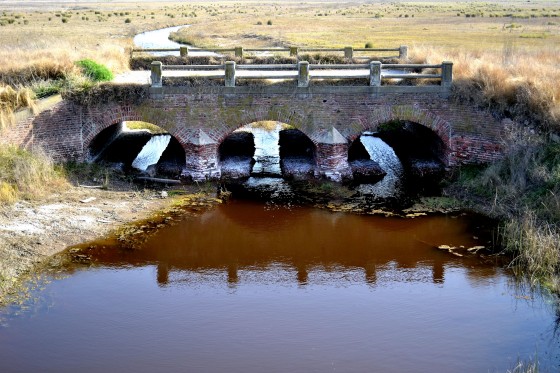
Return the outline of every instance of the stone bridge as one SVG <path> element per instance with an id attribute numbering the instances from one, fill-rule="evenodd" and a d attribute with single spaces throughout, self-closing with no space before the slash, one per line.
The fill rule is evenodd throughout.
<path id="1" fill-rule="evenodd" d="M 250 123 L 268 120 L 286 123 L 301 131 L 310 138 L 315 146 L 315 157 L 317 175 L 339 181 L 348 171 L 348 150 L 351 143 L 365 131 L 376 131 L 380 125 L 396 120 L 413 122 L 427 128 L 440 138 L 444 148 L 440 159 L 447 168 L 462 164 L 490 162 L 502 155 L 501 137 L 504 124 L 487 113 L 467 105 L 454 102 L 448 98 L 448 92 L 437 86 L 418 87 L 396 86 L 373 87 L 367 86 L 320 86 L 300 87 L 278 86 L 206 86 L 192 87 L 163 85 L 163 87 L 142 86 L 146 94 L 144 98 L 85 104 L 61 99 L 35 114 L 17 114 L 17 124 L 1 136 L 0 142 L 14 143 L 28 148 L 40 146 L 57 160 L 85 161 L 89 160 L 91 143 L 105 129 L 124 121 L 146 121 L 167 130 L 183 146 L 186 162 L 182 176 L 194 180 L 212 179 L 220 177 L 219 145 L 232 131 Z"/>

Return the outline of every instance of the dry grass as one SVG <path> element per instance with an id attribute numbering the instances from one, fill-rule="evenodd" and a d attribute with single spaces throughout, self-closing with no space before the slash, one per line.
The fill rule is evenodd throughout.
<path id="1" fill-rule="evenodd" d="M 518 274 L 527 276 L 533 285 L 537 285 L 543 281 L 549 287 L 557 291 L 560 289 L 560 282 L 557 274 L 560 268 L 560 232 L 555 225 L 541 222 L 533 211 L 526 210 L 522 216 L 510 220 L 503 225 L 503 230 L 501 234 L 503 238 L 503 243 L 506 248 L 517 255 L 511 264 L 511 266 Z"/>
<path id="2" fill-rule="evenodd" d="M 28 108 L 35 109 L 34 98 L 34 94 L 31 89 L 27 88 L 14 89 L 10 86 L 0 86 L 0 132 L 9 127 L 14 123 L 14 119 L 13 112 L 22 108 Z"/>
<path id="3" fill-rule="evenodd" d="M 234 9 L 227 9 L 223 12 L 189 28 L 181 29 L 174 37 L 200 47 L 267 46 L 282 46 L 293 45 L 311 47 L 341 47 L 346 46 L 363 47 L 368 41 L 375 47 L 393 47 L 403 44 L 413 45 L 421 41 L 448 49 L 460 48 L 470 50 L 479 48 L 500 49 L 504 38 L 514 38 L 520 47 L 536 50 L 560 41 L 559 28 L 545 21 L 558 16 L 560 9 L 550 2 L 536 0 L 530 4 L 518 2 L 514 4 L 498 4 L 494 2 L 472 3 L 453 1 L 374 3 L 309 2 L 305 3 L 285 2 L 281 4 L 261 3 L 243 3 L 244 14 Z"/>
<path id="4" fill-rule="evenodd" d="M 539 371 L 539 366 L 538 362 L 530 360 L 530 361 L 525 362 L 523 361 L 519 361 L 513 369 L 507 370 L 507 373 L 538 373 Z"/>
<path id="5" fill-rule="evenodd" d="M 411 57 L 415 62 L 438 63 L 444 60 L 454 61 L 453 71 L 454 75 L 454 95 L 457 100 L 470 102 L 481 107 L 489 109 L 496 114 L 506 117 L 511 117 L 522 123 L 548 130 L 560 131 L 560 86 L 556 82 L 560 81 L 560 71 L 557 67 L 560 63 L 560 54 L 551 48 L 539 51 L 532 51 L 513 49 L 506 45 L 500 52 L 484 51 L 445 51 L 432 47 L 414 47 L 411 51 Z"/>
<path id="6" fill-rule="evenodd" d="M 155 125 L 150 123 L 139 121 L 126 121 L 124 123 L 127 129 L 132 130 L 146 130 L 153 134 L 163 134 L 168 133 L 166 130 Z"/>
<path id="7" fill-rule="evenodd" d="M 45 153 L 40 150 L 31 152 L 12 146 L 0 146 L 0 202 L 5 203 L 10 203 L 20 199 L 27 199 L 31 200 L 41 198 L 51 192 L 68 185 L 66 179 L 61 171 L 57 169 L 52 161 Z"/>

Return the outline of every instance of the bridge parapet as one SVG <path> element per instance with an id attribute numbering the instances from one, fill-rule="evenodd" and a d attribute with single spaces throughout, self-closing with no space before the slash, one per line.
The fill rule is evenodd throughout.
<path id="1" fill-rule="evenodd" d="M 277 54 L 287 52 L 291 56 L 299 56 L 299 54 L 304 52 L 311 53 L 338 53 L 343 52 L 345 58 L 360 58 L 367 59 L 370 57 L 360 57 L 356 54 L 364 54 L 392 52 L 398 52 L 398 58 L 403 60 L 408 58 L 408 46 L 402 45 L 396 48 L 356 48 L 349 46 L 342 48 L 314 48 L 293 46 L 284 48 L 280 47 L 260 48 L 246 48 L 239 46 L 232 48 L 205 48 L 202 52 L 219 53 L 233 53 L 237 57 L 243 57 L 255 53 L 270 53 Z M 179 52 L 180 57 L 186 57 L 190 55 L 192 50 L 199 54 L 202 50 L 198 48 L 190 48 L 187 46 L 182 46 L 178 48 L 136 48 L 132 49 L 131 54 L 140 53 L 146 53 Z"/>
<path id="2" fill-rule="evenodd" d="M 386 86 L 387 82 L 396 80 L 400 83 L 420 80 L 432 83 L 425 85 L 393 85 L 393 87 L 402 87 L 403 92 L 414 90 L 420 93 L 426 92 L 431 88 L 435 87 L 434 83 L 439 82 L 437 93 L 449 94 L 451 89 L 453 76 L 452 71 L 453 62 L 445 61 L 440 64 L 383 64 L 378 61 L 372 61 L 368 64 L 310 64 L 306 61 L 300 61 L 296 64 L 273 64 L 239 65 L 232 61 L 228 61 L 220 65 L 164 65 L 159 61 L 153 61 L 151 67 L 152 87 L 161 87 L 163 79 L 186 78 L 223 79 L 225 87 L 235 87 L 237 79 L 296 81 L 298 87 L 306 87 L 320 80 L 324 84 L 331 84 L 343 80 L 367 79 L 369 86 L 374 87 Z M 437 70 L 440 73 L 424 73 L 412 72 L 410 71 Z M 396 88 L 397 92 L 401 88 Z"/>

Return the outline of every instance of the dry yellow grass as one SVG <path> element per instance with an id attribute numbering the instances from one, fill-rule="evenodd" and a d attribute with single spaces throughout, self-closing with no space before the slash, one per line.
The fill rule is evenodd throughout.
<path id="1" fill-rule="evenodd" d="M 21 88 L 16 90 L 9 86 L 4 86 L 0 85 L 0 131 L 1 131 L 13 124 L 13 112 L 22 108 L 29 108 L 33 109 L 35 108 L 33 92 L 28 88 Z"/>
<path id="2" fill-rule="evenodd" d="M 450 51 L 439 48 L 422 46 L 411 48 L 411 58 L 417 62 L 438 63 L 444 60 L 453 61 L 454 82 L 457 98 L 471 100 L 474 104 L 492 109 L 499 114 L 514 117 L 531 125 L 540 126 L 542 129 L 560 131 L 560 87 L 557 83 L 560 79 L 560 71 L 557 67 L 560 63 L 560 54 L 551 47 L 536 51 L 505 47 L 498 51 L 483 50 L 479 51 L 455 50 Z"/>
<path id="3" fill-rule="evenodd" d="M 47 194 L 65 187 L 69 184 L 61 171 L 57 169 L 53 162 L 45 153 L 40 150 L 36 150 L 32 152 L 18 148 L 14 146 L 0 146 L 0 203 L 9 203 L 21 198 L 26 199 L 38 199 L 43 197 Z"/>

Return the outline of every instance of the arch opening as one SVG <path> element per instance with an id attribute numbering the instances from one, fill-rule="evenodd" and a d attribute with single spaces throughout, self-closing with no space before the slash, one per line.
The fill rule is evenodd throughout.
<path id="1" fill-rule="evenodd" d="M 310 138 L 298 129 L 288 128 L 280 131 L 279 136 L 279 147 L 280 165 L 283 177 L 290 180 L 294 180 L 309 179 L 315 177 L 316 153 L 315 145 Z"/>
<path id="2" fill-rule="evenodd" d="M 133 121 L 124 121 L 110 126 L 101 131 L 91 142 L 88 148 L 88 161 L 103 164 L 126 173 L 137 173 L 152 176 L 161 176 L 178 178 L 184 168 L 186 163 L 184 150 L 179 141 L 166 131 L 150 123 Z"/>
<path id="3" fill-rule="evenodd" d="M 223 140 L 218 149 L 219 161 L 221 169 L 221 178 L 227 180 L 244 179 L 249 177 L 254 163 L 255 143 L 253 134 L 245 131 L 234 131 Z"/>
<path id="4" fill-rule="evenodd" d="M 313 177 L 315 172 L 315 145 L 304 133 L 284 123 L 273 121 L 262 121 L 248 124 L 234 131 L 223 140 L 218 149 L 222 180 L 241 180 L 250 178 L 298 180 Z"/>
<path id="5" fill-rule="evenodd" d="M 293 188 L 292 181 L 313 178 L 315 174 L 315 145 L 304 133 L 286 124 L 275 121 L 262 121 L 248 124 L 236 130 L 226 137 L 219 147 L 219 160 L 222 180 L 226 182 L 226 187 L 236 198 L 245 198 L 281 201 L 294 201 L 296 197 Z"/>
<path id="6" fill-rule="evenodd" d="M 445 157 L 446 147 L 439 135 L 429 128 L 415 122 L 397 120 L 380 125 L 376 135 L 394 149 L 403 166 L 406 177 L 406 188 L 408 193 L 431 194 L 438 194 L 440 190 L 439 184 L 445 175 L 445 165 L 444 161 Z"/>

